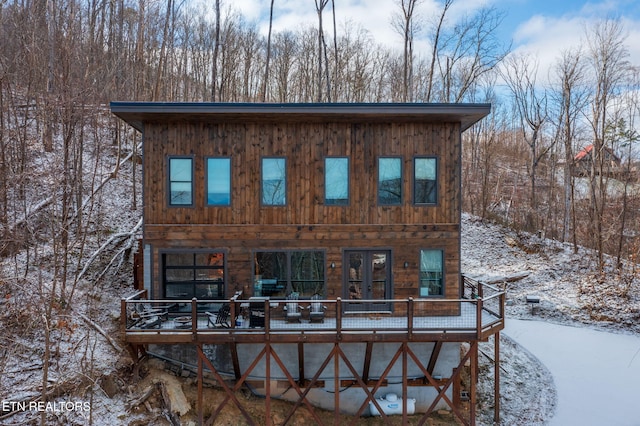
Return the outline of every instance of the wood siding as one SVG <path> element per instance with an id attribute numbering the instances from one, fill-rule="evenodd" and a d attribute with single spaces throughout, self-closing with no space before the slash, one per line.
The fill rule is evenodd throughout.
<path id="1" fill-rule="evenodd" d="M 145 224 L 333 224 L 458 223 L 460 208 L 460 129 L 458 124 L 402 123 L 310 123 L 256 123 L 207 124 L 169 123 L 145 126 L 144 138 L 145 172 Z M 195 162 L 195 207 L 168 207 L 167 192 L 167 158 L 173 155 L 193 155 Z M 232 162 L 232 207 L 205 207 L 205 159 L 210 156 L 228 156 Z M 282 207 L 260 206 L 260 162 L 262 157 L 281 156 L 287 158 L 287 205 Z M 403 206 L 377 206 L 377 159 L 381 156 L 400 156 L 403 160 Z M 324 206 L 324 159 L 328 156 L 348 156 L 350 160 L 350 202 L 348 206 Z M 413 159 L 417 155 L 438 157 L 439 203 L 435 206 L 414 206 L 412 196 Z"/>
<path id="2" fill-rule="evenodd" d="M 253 251 L 257 249 L 320 249 L 326 252 L 327 298 L 342 296 L 342 250 L 353 248 L 378 248 L 392 250 L 393 298 L 418 297 L 418 277 L 420 249 L 443 249 L 445 261 L 445 297 L 454 299 L 460 296 L 460 123 L 391 122 L 387 123 L 327 122 L 246 122 L 222 123 L 146 123 L 144 133 L 144 239 L 152 247 L 153 289 L 156 296 L 162 296 L 160 253 L 168 249 L 201 249 L 224 250 L 227 254 L 227 296 L 240 289 L 252 294 Z M 189 155 L 194 157 L 194 207 L 168 207 L 167 158 Z M 260 200 L 260 158 L 274 156 L 287 158 L 287 206 L 262 206 Z M 231 157 L 232 166 L 231 207 L 205 206 L 205 160 L 211 156 Z M 349 156 L 350 180 L 350 197 L 348 206 L 324 206 L 324 159 L 329 156 Z M 400 157 L 403 163 L 403 204 L 396 206 L 378 206 L 377 201 L 377 165 L 379 156 Z M 438 203 L 433 206 L 417 206 L 413 204 L 413 164 L 415 156 L 432 156 L 438 158 Z M 434 314 L 458 314 L 453 306 L 449 311 Z"/>

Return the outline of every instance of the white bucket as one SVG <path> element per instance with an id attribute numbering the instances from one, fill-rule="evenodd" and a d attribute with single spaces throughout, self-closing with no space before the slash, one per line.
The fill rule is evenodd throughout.
<path id="1" fill-rule="evenodd" d="M 376 401 L 386 415 L 402 414 L 403 406 L 403 400 L 393 393 L 389 393 L 383 398 L 377 398 Z M 415 413 L 415 408 L 416 398 L 407 398 L 406 403 L 407 414 L 411 415 Z M 376 405 L 371 401 L 369 402 L 370 412 L 371 416 L 377 416 L 381 415 Z"/>

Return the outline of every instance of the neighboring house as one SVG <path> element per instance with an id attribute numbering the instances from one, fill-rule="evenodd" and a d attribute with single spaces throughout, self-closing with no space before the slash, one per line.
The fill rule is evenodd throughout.
<path id="1" fill-rule="evenodd" d="M 594 146 L 592 143 L 580 151 L 574 156 L 573 175 L 581 177 L 588 176 L 592 173 L 593 159 L 593 152 Z M 614 152 L 611 148 L 603 147 L 603 169 L 606 175 L 614 177 L 622 172 L 622 165 L 621 160 Z M 596 172 L 598 172 L 598 168 L 596 168 Z"/>
<path id="2" fill-rule="evenodd" d="M 364 342 L 385 324 L 366 320 L 381 315 L 404 320 L 401 331 L 407 333 L 406 319 L 415 316 L 459 319 L 462 315 L 463 282 L 460 269 L 462 132 L 491 112 L 489 104 L 244 104 L 112 102 L 111 111 L 143 134 L 144 232 L 144 285 L 150 299 L 176 300 L 179 307 L 194 298 L 193 319 L 200 321 L 197 311 L 210 309 L 212 301 L 228 300 L 241 291 L 240 299 L 269 300 L 276 319 L 292 293 L 301 305 L 314 297 L 326 300 L 328 321 L 322 326 L 337 327 L 336 333 L 314 337 L 313 332 L 318 325 L 305 323 L 303 341 L 319 345 L 340 344 L 345 318 L 363 318 L 367 333 L 358 338 Z M 502 324 L 481 337 L 481 326 L 473 322 L 465 336 L 439 334 L 410 338 L 427 342 L 428 375 L 450 378 L 460 359 L 459 343 L 443 343 L 485 339 L 501 329 Z M 280 343 L 291 339 L 296 383 L 303 383 L 314 375 L 309 358 L 317 355 L 318 349 L 299 348 L 300 335 L 277 335 Z M 175 335 L 145 334 L 127 327 L 127 339 L 134 344 L 198 342 L 206 334 L 194 325 L 192 338 L 180 341 Z M 242 358 L 257 341 L 254 333 L 242 352 L 235 347 L 245 336 L 237 331 L 229 357 L 237 379 L 251 362 Z M 359 368 L 365 381 L 371 380 L 376 351 L 372 342 L 359 349 Z M 275 326 L 268 321 L 264 341 L 275 340 Z M 230 306 L 235 316 L 249 305 L 238 300 Z M 335 391 L 327 390 L 328 402 L 313 402 L 324 406 L 333 404 Z M 337 372 L 317 376 L 331 385 Z M 430 402 L 423 395 L 417 403 L 424 411 Z M 256 392 L 269 395 L 273 390 L 255 385 Z M 413 298 L 424 307 L 414 312 Z M 259 368 L 268 382 L 270 369 Z M 417 366 L 411 374 L 425 376 Z M 314 399 L 323 400 L 319 388 Z M 389 340 L 408 337 L 394 334 Z M 216 340 L 208 333 L 207 344 Z M 440 361 L 444 353 L 450 360 Z"/>

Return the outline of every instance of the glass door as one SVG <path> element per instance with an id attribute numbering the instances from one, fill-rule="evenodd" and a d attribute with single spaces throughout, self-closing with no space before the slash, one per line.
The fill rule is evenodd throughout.
<path id="1" fill-rule="evenodd" d="M 343 285 L 343 295 L 345 302 L 345 310 L 358 311 L 387 311 L 391 309 L 390 303 L 383 301 L 391 298 L 391 252 L 387 250 L 345 250 L 343 262 L 345 266 Z"/>

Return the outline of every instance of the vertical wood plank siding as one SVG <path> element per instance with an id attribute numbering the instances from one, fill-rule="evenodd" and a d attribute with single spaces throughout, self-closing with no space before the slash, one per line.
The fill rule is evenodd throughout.
<path id="1" fill-rule="evenodd" d="M 275 122 L 247 121 L 226 123 L 177 122 L 173 123 L 146 123 L 144 131 L 144 189 L 145 243 L 152 245 L 154 256 L 154 277 L 160 277 L 159 253 L 164 247 L 227 249 L 228 294 L 242 287 L 250 293 L 253 249 L 317 248 L 326 250 L 326 264 L 336 263 L 335 271 L 327 267 L 327 297 L 341 297 L 341 274 L 342 250 L 346 248 L 387 248 L 393 250 L 394 297 L 417 297 L 420 248 L 437 248 L 445 251 L 446 298 L 459 297 L 460 183 L 460 123 L 388 122 Z M 168 207 L 168 158 L 173 155 L 192 155 L 194 160 L 194 207 Z M 230 157 L 232 166 L 231 207 L 206 207 L 206 158 L 212 156 Z M 377 165 L 379 156 L 402 157 L 403 175 L 403 203 L 399 206 L 377 206 Z M 261 158 L 266 156 L 286 157 L 287 177 L 286 206 L 261 206 Z M 326 156 L 345 156 L 349 158 L 350 185 L 349 204 L 345 206 L 324 206 L 324 162 Z M 433 206 L 414 206 L 413 201 L 413 163 L 415 156 L 435 156 L 438 160 L 438 204 Z M 155 278 L 156 294 L 161 295 L 159 279 Z M 411 266 L 406 269 L 402 266 L 406 260 Z"/>
<path id="2" fill-rule="evenodd" d="M 306 125 L 294 123 L 275 124 L 265 123 L 248 123 L 244 124 L 169 124 L 147 125 L 145 129 L 145 218 L 148 224 L 181 224 L 189 216 L 191 224 L 320 224 L 343 223 L 359 224 L 418 223 L 458 223 L 460 210 L 459 183 L 460 132 L 457 124 L 426 124 L 419 123 L 385 124 L 312 123 Z M 168 207 L 166 182 L 167 170 L 167 158 L 172 155 L 193 155 L 195 168 L 195 207 Z M 229 156 L 232 160 L 232 207 L 205 207 L 205 159 L 209 156 Z M 266 156 L 281 156 L 287 159 L 287 205 L 283 207 L 260 206 L 260 159 Z M 348 206 L 324 206 L 324 160 L 325 156 L 347 156 L 350 160 L 351 186 L 350 202 Z M 414 206 L 412 198 L 413 159 L 417 155 L 437 156 L 439 169 L 439 204 L 435 206 Z M 403 180 L 404 202 L 402 206 L 377 206 L 377 159 L 381 156 L 401 156 L 403 160 Z"/>

